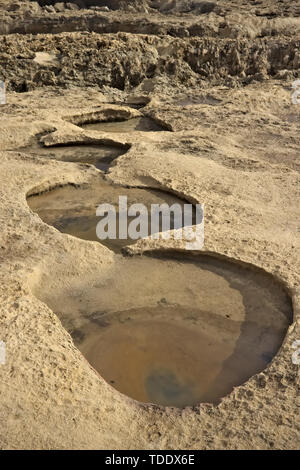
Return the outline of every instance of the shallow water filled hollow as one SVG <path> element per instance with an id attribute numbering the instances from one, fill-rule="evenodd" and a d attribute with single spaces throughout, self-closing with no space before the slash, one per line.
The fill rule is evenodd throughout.
<path id="1" fill-rule="evenodd" d="M 97 273 L 69 280 L 66 285 L 45 279 L 35 290 L 35 294 L 55 312 L 72 336 L 75 344 L 89 362 L 105 381 L 120 392 L 141 402 L 180 407 L 196 405 L 201 402 L 217 403 L 232 390 L 266 367 L 280 348 L 292 318 L 292 309 L 290 299 L 279 284 L 263 272 L 242 267 L 225 260 L 179 254 L 175 256 L 146 256 L 127 258 L 117 254 L 113 268 L 105 274 Z"/>
<path id="2" fill-rule="evenodd" d="M 80 127 L 89 130 L 93 130 L 103 132 L 125 133 L 128 132 L 135 132 L 139 131 L 144 132 L 155 132 L 167 130 L 161 126 L 154 120 L 150 118 L 146 117 L 137 117 L 126 120 L 120 121 L 101 122 L 97 122 L 81 124 Z"/>
<path id="3" fill-rule="evenodd" d="M 28 204 L 33 211 L 37 212 L 43 221 L 61 231 L 85 240 L 96 241 L 100 242 L 115 252 L 120 252 L 124 246 L 137 242 L 128 237 L 121 239 L 120 238 L 100 240 L 97 236 L 96 230 L 97 224 L 102 218 L 96 216 L 96 209 L 98 205 L 106 203 L 114 205 L 116 208 L 117 235 L 119 231 L 118 206 L 120 196 L 127 196 L 127 201 L 128 207 L 133 204 L 140 203 L 144 204 L 148 211 L 148 233 L 150 236 L 151 230 L 151 205 L 167 203 L 170 206 L 177 203 L 182 209 L 182 215 L 185 201 L 164 191 L 152 189 L 128 188 L 112 184 L 105 179 L 101 174 L 93 178 L 89 184 L 77 188 L 70 186 L 55 189 L 40 195 L 32 196 L 27 199 Z M 170 222 L 170 229 L 174 228 L 176 222 L 174 213 L 171 213 Z M 135 219 L 135 215 L 127 218 L 127 230 L 131 221 Z M 162 231 L 162 221 L 160 218 L 159 231 Z M 184 225 L 183 216 L 179 221 Z M 193 214 L 193 221 L 196 215 Z"/>
<path id="4" fill-rule="evenodd" d="M 202 402 L 217 403 L 234 388 L 265 368 L 279 350 L 292 319 L 292 308 L 290 299 L 280 284 L 263 271 L 242 266 L 230 261 L 192 254 L 152 255 L 129 258 L 117 255 L 113 266 L 108 272 L 68 279 L 68 284 L 44 277 L 44 284 L 35 287 L 35 294 L 57 314 L 78 348 L 98 373 L 117 390 L 138 401 L 178 407 L 192 406 Z M 91 179 L 89 183 L 78 188 L 67 186 L 28 198 L 29 207 L 40 215 L 41 219 L 61 231 L 83 239 L 96 241 L 96 208 L 101 203 L 117 204 L 120 195 L 128 196 L 128 204 L 143 203 L 147 207 L 154 203 L 185 204 L 182 200 L 171 194 L 156 190 L 122 187 L 112 184 L 101 174 Z M 134 240 L 117 240 L 100 241 L 117 253 Z"/>
<path id="5" fill-rule="evenodd" d="M 84 163 L 92 164 L 97 168 L 104 172 L 108 171 L 111 164 L 116 158 L 126 153 L 129 147 L 125 146 L 125 145 L 121 147 L 109 145 L 63 145 L 46 147 L 36 144 L 24 148 L 20 151 L 41 157 L 67 162 Z"/>

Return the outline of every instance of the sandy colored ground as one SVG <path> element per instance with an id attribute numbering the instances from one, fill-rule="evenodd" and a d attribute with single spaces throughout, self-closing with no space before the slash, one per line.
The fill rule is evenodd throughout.
<path id="1" fill-rule="evenodd" d="M 76 0 L 67 3 L 24 0 L 0 0 L 0 80 L 5 80 L 8 92 L 7 105 L 0 107 L 0 337 L 7 345 L 6 365 L 0 365 L 0 449 L 298 449 L 300 444 L 299 397 L 299 366 L 292 363 L 293 342 L 300 339 L 299 142 L 300 104 L 291 104 L 292 83 L 300 77 L 299 2 L 290 0 L 232 1 L 199 2 L 195 1 L 107 0 L 108 9 L 97 9 L 97 0 Z M 163 189 L 192 203 L 205 203 L 205 245 L 202 255 L 226 259 L 248 269 L 261 269 L 273 277 L 289 295 L 293 305 L 293 320 L 281 348 L 268 367 L 237 387 L 216 406 L 204 403 L 183 410 L 142 404 L 122 395 L 104 381 L 83 357 L 67 330 L 83 293 L 87 294 L 128 265 L 144 261 L 141 253 L 153 250 L 182 252 L 182 242 L 142 240 L 128 248 L 129 261 L 96 242 L 89 242 L 61 233 L 43 222 L 28 206 L 25 197 L 67 184 L 77 185 L 88 184 L 100 174 L 92 165 L 54 160 L 38 154 L 30 155 L 23 150 L 40 142 L 48 146 L 56 144 L 96 144 L 117 145 L 123 154 L 114 161 L 107 176 L 109 181 L 123 185 Z M 92 121 L 138 118 L 143 116 L 154 119 L 166 131 L 131 133 L 101 132 L 77 126 Z M 128 289 L 123 308 L 139 309 L 144 301 L 142 289 L 137 290 L 140 303 L 135 305 Z M 165 289 L 158 276 L 149 283 L 149 289 Z M 110 303 L 122 310 L 119 297 L 109 294 Z M 124 273 L 120 283 L 126 293 L 126 277 Z M 127 284 L 136 287 L 132 273 Z"/>
<path id="2" fill-rule="evenodd" d="M 68 121 L 84 122 L 87 116 L 108 117 L 122 108 L 107 102 L 128 100 L 126 92 L 101 93 L 96 89 L 42 89 L 20 94 L 10 92 L 7 105 L 1 109 L 0 126 L 0 277 L 0 338 L 7 343 L 7 364 L 0 367 L 1 378 L 0 437 L 1 448 L 60 449 L 177 449 L 295 449 L 299 447 L 299 367 L 291 362 L 292 343 L 300 338 L 299 317 L 299 124 L 300 106 L 291 105 L 289 82 L 268 81 L 234 89 L 224 86 L 205 91 L 187 90 L 151 91 L 151 102 L 139 111 L 128 110 L 133 116 L 141 113 L 155 117 L 169 126 L 174 132 L 108 135 L 82 129 Z M 108 175 L 113 182 L 165 189 L 193 202 L 205 202 L 205 252 L 262 268 L 283 283 L 293 300 L 294 321 L 279 352 L 268 368 L 238 387 L 217 406 L 204 404 L 182 410 L 143 405 L 120 394 L 97 375 L 78 350 L 57 316 L 35 296 L 42 290 L 54 298 L 56 291 L 66 289 L 72 293 L 72 285 L 88 279 L 92 283 L 106 278 L 116 262 L 115 255 L 99 243 L 87 242 L 61 233 L 44 223 L 28 208 L 26 194 L 44 191 L 57 185 L 86 183 L 98 172 L 94 167 L 83 164 L 59 162 L 18 152 L 18 148 L 26 147 L 35 136 L 48 133 L 43 139 L 46 144 L 69 142 L 115 142 L 131 145 L 130 151 L 116 160 Z M 182 106 L 179 99 L 187 100 L 189 93 L 200 98 L 201 103 Z M 152 247 L 148 242 L 140 242 L 129 249 L 132 253 Z M 217 105 L 207 104 L 211 96 L 219 100 Z M 175 242 L 166 242 L 174 247 Z"/>

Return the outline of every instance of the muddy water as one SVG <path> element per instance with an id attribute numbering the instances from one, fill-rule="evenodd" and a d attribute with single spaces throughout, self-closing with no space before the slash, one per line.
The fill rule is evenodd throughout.
<path id="1" fill-rule="evenodd" d="M 291 319 L 291 306 L 286 294 L 267 276 L 259 272 L 252 272 L 227 262 L 206 258 L 194 259 L 188 256 L 182 257 L 173 258 L 145 257 L 141 259 L 126 260 L 118 269 L 118 279 L 105 282 L 91 296 L 90 305 L 101 309 L 95 311 L 80 331 L 82 335 L 78 347 L 93 366 L 110 384 L 123 393 L 140 401 L 182 407 L 206 401 L 216 403 L 236 386 L 241 384 L 254 374 L 264 369 L 279 349 Z M 117 294 L 115 301 L 104 300 Z M 99 294 L 104 298 L 99 303 Z M 123 309 L 118 311 L 121 303 Z"/>
<path id="2" fill-rule="evenodd" d="M 102 171 L 107 172 L 114 159 L 126 153 L 127 149 L 115 146 L 93 145 L 77 145 L 67 146 L 43 147 L 36 144 L 20 150 L 27 153 L 41 157 L 50 158 L 66 162 L 85 163 L 92 164 Z"/>
<path id="3" fill-rule="evenodd" d="M 133 188 L 126 188 L 111 184 L 99 175 L 92 180 L 91 184 L 77 188 L 70 186 L 56 189 L 46 193 L 28 198 L 28 204 L 33 211 L 37 212 L 43 221 L 61 231 L 85 240 L 95 241 L 99 241 L 112 250 L 119 253 L 123 247 L 136 242 L 129 238 L 121 239 L 117 238 L 113 239 L 99 240 L 96 233 L 96 227 L 101 218 L 96 216 L 96 209 L 99 204 L 108 203 L 113 205 L 118 209 L 119 196 L 128 196 L 128 207 L 133 204 L 138 203 L 142 203 L 147 207 L 149 215 L 148 222 L 150 236 L 151 220 L 150 221 L 151 208 L 151 204 L 161 204 L 166 203 L 171 206 L 173 203 L 179 204 L 183 211 L 184 201 L 170 194 L 157 190 L 153 190 Z M 171 215 L 171 229 L 174 228 L 175 218 Z M 127 228 L 130 223 L 136 217 L 128 217 Z M 117 236 L 119 231 L 118 216 L 118 211 L 116 220 L 117 224 Z M 162 230 L 161 220 L 159 230 Z"/>
<path id="4" fill-rule="evenodd" d="M 48 305 L 60 318 L 64 326 L 71 334 L 76 345 L 93 367 L 109 384 L 122 393 L 137 400 L 168 406 L 186 407 L 203 402 L 217 403 L 232 390 L 266 367 L 280 348 L 288 327 L 292 320 L 292 308 L 290 300 L 279 284 L 270 276 L 258 270 L 247 269 L 228 261 L 190 254 L 159 257 L 153 255 L 129 258 L 118 255 L 109 270 L 73 279 L 68 278 L 68 284 L 44 276 L 42 283 L 34 289 L 35 295 Z M 96 240 L 96 226 L 99 219 L 95 215 L 96 207 L 101 203 L 117 204 L 120 195 L 128 196 L 128 205 L 141 202 L 148 207 L 153 203 L 184 204 L 180 199 L 160 191 L 119 187 L 111 184 L 102 176 L 94 178 L 89 185 L 78 188 L 68 186 L 28 198 L 28 204 L 46 223 L 51 224 L 63 232 L 88 240 Z M 118 253 L 124 245 L 131 244 L 131 240 L 108 240 L 101 242 Z"/>
<path id="5" fill-rule="evenodd" d="M 82 128 L 92 130 L 104 132 L 112 132 L 123 133 L 140 131 L 145 132 L 154 132 L 166 130 L 150 118 L 144 117 L 139 117 L 137 118 L 133 118 L 125 121 L 103 122 L 90 123 L 81 125 Z"/>
<path id="6" fill-rule="evenodd" d="M 221 398 L 231 392 L 234 386 L 238 386 L 267 366 L 280 347 L 292 318 L 292 310 L 290 300 L 279 285 L 264 273 L 243 268 L 226 261 L 188 255 L 161 257 L 148 256 L 127 258 L 117 255 L 115 265 L 107 272 L 68 281 L 67 285 L 44 279 L 44 285 L 39 285 L 35 293 L 57 313 L 66 329 L 70 332 L 76 345 L 95 369 L 109 384 L 122 393 L 137 400 L 167 406 L 183 407 L 203 402 L 218 403 Z"/>
<path id="7" fill-rule="evenodd" d="M 216 325 L 202 324 L 200 328 L 197 323 L 209 316 L 209 312 L 176 306 L 166 306 L 130 310 L 118 313 L 117 318 L 108 316 L 100 321 L 100 325 L 90 325 L 82 330 L 86 338 L 79 347 L 87 359 L 100 374 L 111 384 L 121 392 L 140 401 L 157 403 L 163 405 L 183 406 L 192 405 L 200 401 L 205 392 L 220 370 L 224 358 L 228 357 L 232 353 L 234 343 L 228 332 L 221 331 L 221 321 L 215 318 Z M 237 338 L 239 333 L 239 325 L 231 332 L 232 336 Z"/>

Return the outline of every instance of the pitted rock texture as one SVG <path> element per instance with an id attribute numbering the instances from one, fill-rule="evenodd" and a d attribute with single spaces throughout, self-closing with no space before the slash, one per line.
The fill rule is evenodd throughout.
<path id="1" fill-rule="evenodd" d="M 299 365 L 292 363 L 293 345 L 300 339 L 299 148 L 300 104 L 292 104 L 292 83 L 300 78 L 299 31 L 299 2 L 289 0 L 233 1 L 107 1 L 92 5 L 85 1 L 56 2 L 0 0 L 0 80 L 6 80 L 7 104 L 0 107 L 0 339 L 6 343 L 6 363 L 0 367 L 0 449 L 300 449 L 299 397 Z M 53 307 L 58 291 L 78 300 L 87 283 L 93 288 L 107 281 L 125 259 L 97 242 L 84 241 L 60 232 L 43 222 L 28 206 L 25 197 L 64 185 L 85 186 L 99 175 L 99 170 L 87 163 L 63 161 L 26 153 L 22 149 L 40 144 L 49 147 L 53 145 L 109 145 L 127 150 L 115 159 L 105 178 L 116 184 L 167 191 L 189 202 L 205 204 L 205 245 L 201 255 L 227 259 L 247 268 L 264 270 L 278 282 L 292 301 L 293 319 L 281 348 L 268 367 L 232 391 L 216 406 L 204 403 L 181 410 L 139 403 L 119 393 L 100 377 L 81 354 L 61 322 L 61 310 Z M 160 132 L 110 133 L 79 127 L 89 120 L 109 121 L 116 118 L 144 117 L 154 119 L 164 130 Z M 179 240 L 162 241 L 143 239 L 128 247 L 124 256 L 138 257 L 150 251 L 167 252 L 184 250 Z"/>
<path id="2" fill-rule="evenodd" d="M 246 84 L 254 80 L 260 81 L 272 77 L 283 77 L 292 79 L 298 77 L 300 65 L 299 39 L 268 40 L 266 39 L 250 41 L 195 39 L 188 40 L 134 35 L 120 33 L 116 35 L 105 35 L 81 33 L 64 33 L 57 35 L 22 36 L 18 35 L 0 36 L 0 75 L 6 81 L 8 90 L 23 92 L 42 86 L 56 86 L 65 87 L 74 85 L 83 87 L 94 86 L 108 86 L 122 90 L 135 88 L 147 79 L 158 79 L 169 80 L 173 85 L 200 85 L 206 80 L 215 84 Z M 42 63 L 36 58 L 41 53 L 49 55 L 50 59 Z"/>

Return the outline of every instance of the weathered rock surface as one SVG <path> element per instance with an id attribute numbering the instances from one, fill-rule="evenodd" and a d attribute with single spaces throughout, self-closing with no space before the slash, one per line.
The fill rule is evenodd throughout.
<path id="1" fill-rule="evenodd" d="M 247 84 L 255 79 L 261 81 L 271 77 L 275 77 L 283 71 L 292 79 L 297 77 L 300 64 L 299 39 L 262 40 L 217 40 L 193 38 L 188 40 L 151 36 L 144 36 L 127 34 L 107 35 L 80 33 L 64 33 L 59 35 L 50 35 L 25 36 L 20 35 L 0 36 L 0 76 L 6 80 L 8 89 L 22 92 L 41 86 L 55 85 L 64 87 L 72 85 L 81 86 L 102 86 L 107 85 L 121 90 L 137 87 L 145 80 L 165 77 L 175 85 L 186 84 L 199 84 L 206 80 L 216 84 L 240 83 Z M 52 62 L 42 64 L 35 61 L 36 54 L 41 52 L 51 54 L 57 59 Z"/>
<path id="2" fill-rule="evenodd" d="M 78 0 L 73 3 L 46 1 L 37 2 L 28 0 L 23 1 L 17 0 L 1 0 L 0 5 L 0 34 L 17 33 L 25 34 L 52 33 L 79 31 L 92 31 L 100 33 L 128 32 L 138 34 L 155 34 L 179 37 L 200 36 L 238 38 L 246 38 L 250 39 L 269 36 L 293 36 L 299 32 L 300 12 L 297 3 L 288 1 L 274 3 L 267 0 L 257 3 L 241 5 L 237 2 L 220 1 L 216 2 L 191 1 L 181 2 L 151 2 L 136 0 L 128 1 L 98 1 L 90 2 Z"/>
<path id="3" fill-rule="evenodd" d="M 299 449 L 300 427 L 298 407 L 299 366 L 292 363 L 293 343 L 300 338 L 299 147 L 300 104 L 292 104 L 292 81 L 300 77 L 299 34 L 299 2 L 265 0 L 242 3 L 238 1 L 106 2 L 41 2 L 0 0 L 0 79 L 7 81 L 7 104 L 0 107 L 0 340 L 7 344 L 6 365 L 0 365 L 0 449 Z M 142 404 L 125 397 L 107 384 L 86 361 L 61 323 L 59 311 L 54 312 L 38 298 L 40 288 L 54 299 L 58 289 L 78 298 L 87 281 L 91 286 L 106 280 L 122 260 L 99 243 L 81 240 L 61 233 L 44 223 L 28 207 L 26 196 L 66 184 L 83 185 L 100 173 L 91 165 L 58 161 L 25 154 L 22 148 L 40 141 L 46 146 L 68 144 L 115 144 L 130 150 L 116 159 L 107 176 L 110 181 L 121 185 L 158 188 L 173 193 L 189 201 L 205 203 L 205 253 L 263 269 L 279 281 L 292 299 L 294 318 L 281 349 L 267 368 L 234 390 L 217 406 L 204 403 L 182 410 Z M 154 119 L 169 131 L 125 134 L 90 131 L 78 126 L 88 119 L 114 119 L 117 115 L 125 118 L 143 115 Z M 150 250 L 183 249 L 174 239 L 167 242 L 142 240 L 127 251 L 134 256 Z M 128 107 L 135 104 L 143 106 L 138 110 Z M 106 7 L 110 11 L 98 11 L 95 7 Z"/>

